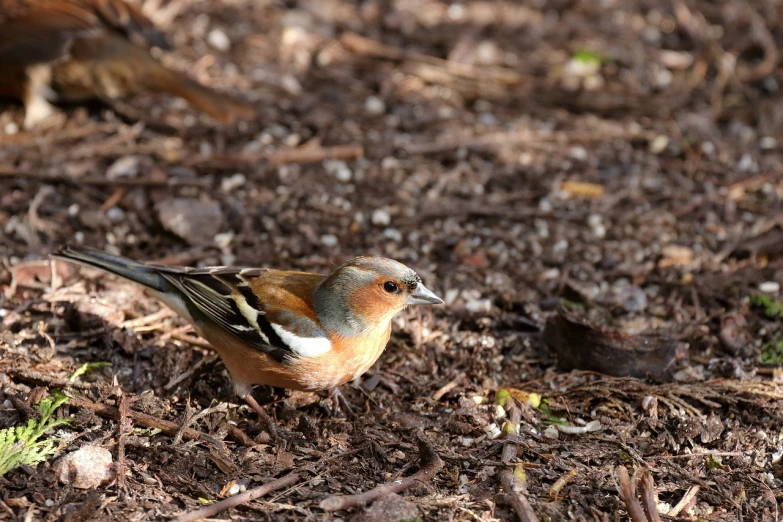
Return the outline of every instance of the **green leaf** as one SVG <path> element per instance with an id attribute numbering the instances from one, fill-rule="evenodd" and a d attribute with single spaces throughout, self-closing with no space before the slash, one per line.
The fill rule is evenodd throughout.
<path id="1" fill-rule="evenodd" d="M 768 318 L 775 319 L 783 318 L 783 302 L 766 295 L 760 294 L 751 296 L 750 299 L 751 304 L 757 307 L 763 308 L 765 314 Z"/>
<path id="2" fill-rule="evenodd" d="M 39 419 L 29 419 L 26 425 L 11 427 L 0 431 L 0 476 L 21 465 L 35 465 L 46 460 L 57 453 L 59 449 L 58 438 L 39 440 L 47 431 L 59 425 L 67 424 L 70 419 L 53 419 L 52 416 L 59 407 L 67 401 L 67 397 L 60 394 L 55 394 L 42 400 L 35 408 L 39 413 Z"/>
<path id="3" fill-rule="evenodd" d="M 111 365 L 109 362 L 89 362 L 84 364 L 71 374 L 69 378 L 69 382 L 73 383 L 81 376 L 85 374 L 90 371 Z"/>

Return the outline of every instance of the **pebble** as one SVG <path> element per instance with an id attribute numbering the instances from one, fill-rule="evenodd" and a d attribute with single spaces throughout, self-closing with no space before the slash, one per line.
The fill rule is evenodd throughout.
<path id="1" fill-rule="evenodd" d="M 371 219 L 372 223 L 379 226 L 385 226 L 389 225 L 391 221 L 391 217 L 388 211 L 381 209 L 377 209 L 372 212 Z"/>
<path id="2" fill-rule="evenodd" d="M 778 143 L 774 137 L 769 136 L 765 136 L 760 139 L 759 143 L 759 147 L 763 150 L 769 150 L 777 148 Z"/>
<path id="3" fill-rule="evenodd" d="M 219 28 L 214 28 L 208 33 L 207 37 L 207 41 L 209 45 L 218 50 L 224 52 L 228 51 L 231 47 L 231 42 L 229 38 L 223 30 Z"/>
<path id="4" fill-rule="evenodd" d="M 544 437 L 550 439 L 557 439 L 559 436 L 559 430 L 553 425 L 549 425 L 545 430 L 543 434 Z"/>
<path id="5" fill-rule="evenodd" d="M 173 198 L 159 202 L 156 206 L 158 217 L 163 227 L 192 245 L 197 246 L 207 246 L 212 244 L 215 236 L 222 226 L 224 218 L 219 203 L 212 200 L 202 200 L 194 198 Z"/>
<path id="6" fill-rule="evenodd" d="M 324 246 L 331 247 L 337 246 L 338 242 L 338 238 L 335 235 L 331 234 L 321 235 L 321 241 Z"/>
<path id="7" fill-rule="evenodd" d="M 759 284 L 759 291 L 770 294 L 778 294 L 780 290 L 780 283 L 773 281 L 767 281 Z"/>
<path id="8" fill-rule="evenodd" d="M 364 107 L 366 112 L 371 115 L 377 116 L 386 113 L 386 105 L 384 101 L 379 98 L 375 96 L 369 96 L 365 101 Z"/>
<path id="9" fill-rule="evenodd" d="M 229 496 L 233 496 L 238 494 L 239 492 L 240 494 L 241 489 L 240 485 L 235 483 L 230 487 L 228 492 Z"/>
<path id="10" fill-rule="evenodd" d="M 221 190 L 226 193 L 232 192 L 234 190 L 242 186 L 246 183 L 247 179 L 245 175 L 241 173 L 236 173 L 221 180 Z"/>
<path id="11" fill-rule="evenodd" d="M 234 238 L 234 232 L 226 232 L 224 233 L 219 233 L 214 236 L 214 242 L 216 246 L 222 250 L 224 250 L 228 248 L 232 242 Z"/>
<path id="12" fill-rule="evenodd" d="M 568 154 L 570 158 L 580 161 L 584 161 L 588 159 L 588 151 L 584 147 L 578 146 L 574 146 L 569 149 Z"/>
<path id="13" fill-rule="evenodd" d="M 64 484 L 71 484 L 74 488 L 85 489 L 96 488 L 106 483 L 114 478 L 115 474 L 112 464 L 112 456 L 110 450 L 97 446 L 84 446 L 78 450 L 70 453 L 60 460 L 56 468 L 55 475 L 58 481 Z"/>
<path id="14" fill-rule="evenodd" d="M 10 135 L 14 135 L 18 133 L 19 131 L 19 126 L 14 122 L 10 122 L 5 125 L 4 130 L 5 134 Z"/>
<path id="15" fill-rule="evenodd" d="M 669 138 L 664 135 L 658 135 L 650 142 L 649 147 L 649 151 L 654 154 L 659 154 L 663 152 L 667 147 L 669 143 Z"/>

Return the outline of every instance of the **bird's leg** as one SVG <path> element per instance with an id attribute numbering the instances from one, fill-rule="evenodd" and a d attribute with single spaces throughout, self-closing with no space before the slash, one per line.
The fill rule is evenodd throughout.
<path id="1" fill-rule="evenodd" d="M 329 390 L 329 398 L 332 404 L 333 411 L 337 412 L 342 408 L 349 419 L 355 420 L 357 417 L 352 407 L 341 391 L 339 387 L 335 387 L 330 389 Z"/>
<path id="2" fill-rule="evenodd" d="M 55 108 L 46 100 L 51 94 L 50 80 L 51 82 L 51 67 L 47 64 L 41 64 L 29 67 L 26 71 L 27 75 L 27 83 L 24 95 L 25 116 L 23 125 L 25 129 L 32 129 L 56 113 Z"/>
<path id="3" fill-rule="evenodd" d="M 265 426 L 272 439 L 278 441 L 290 439 L 290 433 L 280 429 L 272 418 L 267 414 L 250 393 L 242 397 L 248 405 L 257 413 L 261 421 Z"/>

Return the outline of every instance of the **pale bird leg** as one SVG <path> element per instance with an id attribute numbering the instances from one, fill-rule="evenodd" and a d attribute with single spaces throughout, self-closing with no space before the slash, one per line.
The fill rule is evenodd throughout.
<path id="1" fill-rule="evenodd" d="M 338 412 L 341 408 L 345 411 L 346 417 L 352 420 L 356 420 L 357 416 L 349 402 L 337 386 L 333 388 L 329 389 L 329 399 L 331 399 L 333 411 Z"/>

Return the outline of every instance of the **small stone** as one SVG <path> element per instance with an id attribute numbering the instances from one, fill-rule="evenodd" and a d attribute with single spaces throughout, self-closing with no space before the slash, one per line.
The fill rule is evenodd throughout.
<path id="1" fill-rule="evenodd" d="M 231 496 L 238 495 L 236 494 L 240 493 L 241 489 L 240 485 L 235 483 L 229 488 L 228 495 Z"/>
<path id="2" fill-rule="evenodd" d="M 365 110 L 368 114 L 376 116 L 386 113 L 386 105 L 384 101 L 379 98 L 375 96 L 369 96 L 365 101 Z"/>
<path id="3" fill-rule="evenodd" d="M 159 202 L 156 206 L 158 217 L 163 227 L 192 245 L 197 246 L 206 246 L 212 244 L 215 236 L 219 231 L 223 223 L 223 216 L 220 206 L 216 201 L 191 198 L 173 198 Z"/>
<path id="4" fill-rule="evenodd" d="M 378 522 L 401 521 L 412 521 L 421 520 L 421 514 L 418 507 L 415 503 L 406 500 L 397 494 L 390 494 L 376 501 L 368 508 L 364 511 L 351 518 L 351 522 Z"/>
<path id="5" fill-rule="evenodd" d="M 584 161 L 588 159 L 588 151 L 584 147 L 578 146 L 574 146 L 569 149 L 568 154 L 570 158 L 580 161 Z"/>
<path id="6" fill-rule="evenodd" d="M 669 143 L 669 138 L 664 135 L 659 135 L 650 142 L 649 147 L 650 152 L 657 155 L 663 152 L 667 147 Z"/>
<path id="7" fill-rule="evenodd" d="M 241 173 L 236 173 L 224 179 L 221 182 L 221 190 L 226 193 L 232 192 L 234 190 L 244 185 L 247 180 L 245 175 Z"/>
<path id="8" fill-rule="evenodd" d="M 321 241 L 324 246 L 331 247 L 337 246 L 338 242 L 338 238 L 335 235 L 331 234 L 321 235 Z"/>
<path id="9" fill-rule="evenodd" d="M 759 147 L 763 150 L 771 150 L 777 148 L 778 142 L 774 137 L 766 136 L 760 139 L 759 143 Z"/>
<path id="10" fill-rule="evenodd" d="M 234 238 L 234 232 L 226 232 L 224 233 L 219 233 L 214 236 L 214 242 L 216 246 L 222 250 L 227 249 L 231 244 Z"/>
<path id="11" fill-rule="evenodd" d="M 5 125 L 4 129 L 4 133 L 8 135 L 14 135 L 18 133 L 19 131 L 19 126 L 14 122 L 10 122 Z"/>
<path id="12" fill-rule="evenodd" d="M 353 174 L 352 170 L 345 165 L 337 168 L 335 172 L 335 176 L 339 181 L 343 182 L 347 182 L 351 181 Z"/>
<path id="13" fill-rule="evenodd" d="M 389 213 L 385 210 L 381 209 L 377 209 L 372 212 L 371 219 L 372 223 L 379 226 L 385 226 L 389 225 L 391 221 L 391 217 Z"/>
<path id="14" fill-rule="evenodd" d="M 117 223 L 122 221 L 126 218 L 126 214 L 120 207 L 113 206 L 108 209 L 106 214 L 109 220 L 113 223 Z"/>
<path id="15" fill-rule="evenodd" d="M 780 290 L 780 283 L 773 281 L 767 281 L 759 284 L 759 291 L 770 294 L 778 294 Z"/>
<path id="16" fill-rule="evenodd" d="M 56 468 L 55 474 L 58 481 L 64 484 L 69 484 L 76 488 L 83 489 L 89 489 L 98 487 L 108 482 L 114 478 L 115 474 L 112 464 L 112 456 L 110 450 L 97 446 L 84 446 L 78 450 L 70 453 L 60 460 Z"/>
<path id="17" fill-rule="evenodd" d="M 400 231 L 395 228 L 386 228 L 383 233 L 386 238 L 398 243 L 402 242 L 403 237 Z"/>
<path id="18" fill-rule="evenodd" d="M 557 439 L 559 436 L 559 432 L 557 428 L 553 425 L 549 425 L 545 430 L 543 434 L 544 437 L 550 439 Z"/>
<path id="19" fill-rule="evenodd" d="M 149 156 L 130 155 L 119 158 L 106 169 L 106 177 L 111 180 L 123 178 L 137 178 L 143 173 L 152 169 L 154 165 L 153 161 Z"/>
<path id="20" fill-rule="evenodd" d="M 231 42 L 229 38 L 223 30 L 219 28 L 214 28 L 208 33 L 207 37 L 207 41 L 209 45 L 218 50 L 222 52 L 227 52 L 231 47 Z"/>

